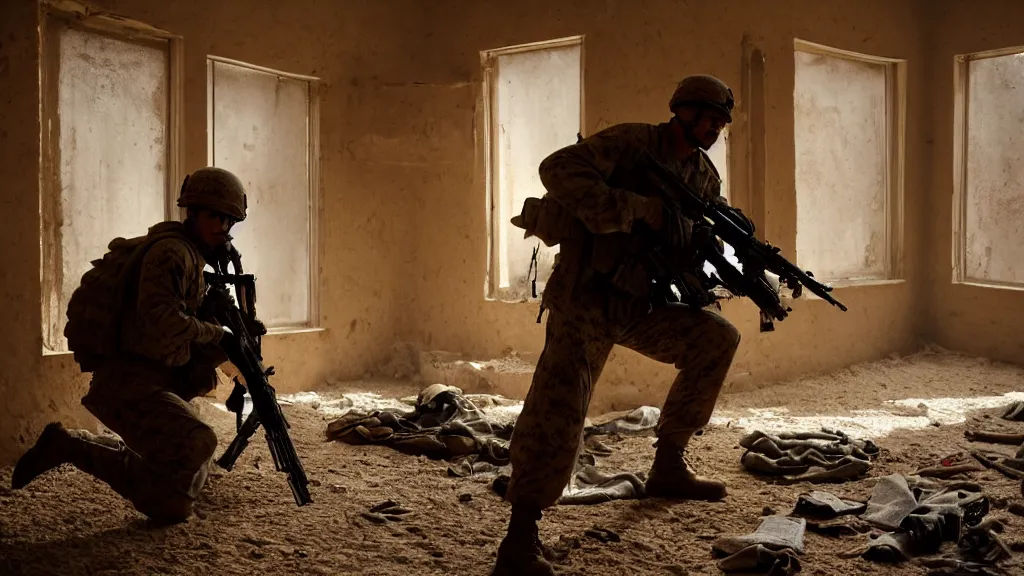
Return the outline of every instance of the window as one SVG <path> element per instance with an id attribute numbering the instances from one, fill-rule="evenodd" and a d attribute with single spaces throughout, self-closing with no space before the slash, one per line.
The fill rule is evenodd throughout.
<path id="1" fill-rule="evenodd" d="M 68 301 L 93 260 L 103 257 L 112 238 L 144 235 L 152 224 L 177 217 L 174 202 L 179 188 L 177 164 L 177 112 L 180 101 L 180 79 L 175 73 L 180 47 L 178 40 L 127 20 L 114 20 L 93 16 L 77 22 L 47 4 L 41 63 L 41 110 L 42 114 L 40 202 L 41 220 L 41 264 L 43 353 L 67 352 L 67 343 L 63 335 Z"/>
<path id="2" fill-rule="evenodd" d="M 556 150 L 576 142 L 583 124 L 583 36 L 481 52 L 485 83 L 485 142 L 487 169 L 489 240 L 488 271 L 484 294 L 490 298 L 519 302 L 532 297 L 532 280 L 536 279 L 538 297 L 551 271 L 558 246 L 549 248 L 535 238 L 523 239 L 522 230 L 511 225 L 509 220 L 520 213 L 526 197 L 542 197 L 546 192 L 539 178 L 538 168 L 542 160 Z"/>
<path id="3" fill-rule="evenodd" d="M 1024 243 L 1024 158 L 1024 47 L 957 57 L 954 178 L 954 281 L 996 285 L 1021 285 L 1024 281 L 1021 247 Z"/>
<path id="4" fill-rule="evenodd" d="M 796 253 L 798 264 L 823 281 L 850 282 L 899 278 L 902 272 L 902 242 L 903 134 L 905 70 L 903 61 L 862 55 L 797 41 L 795 55 L 794 114 L 796 209 Z"/>
<path id="5" fill-rule="evenodd" d="M 241 253 L 244 271 L 257 277 L 257 312 L 269 329 L 276 330 L 317 327 L 319 323 L 318 306 L 317 220 L 319 196 L 319 155 L 317 79 L 274 71 L 242 63 L 211 57 L 208 61 L 209 85 L 209 163 L 236 173 L 246 187 L 248 206 L 247 218 L 232 230 L 233 242 Z"/>
<path id="6" fill-rule="evenodd" d="M 721 180 L 721 195 L 727 199 L 731 200 L 729 192 L 728 163 L 728 153 L 730 134 L 728 125 L 722 131 L 719 138 L 715 144 L 707 151 L 708 155 L 718 172 Z"/>

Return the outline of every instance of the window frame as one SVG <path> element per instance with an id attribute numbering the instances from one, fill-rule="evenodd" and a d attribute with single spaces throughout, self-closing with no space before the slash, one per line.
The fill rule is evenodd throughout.
<path id="1" fill-rule="evenodd" d="M 839 279 L 818 278 L 834 287 L 881 284 L 905 280 L 904 263 L 904 209 L 907 88 L 907 60 L 860 53 L 794 38 L 794 54 L 801 52 L 885 66 L 886 89 L 885 204 L 885 234 L 884 267 L 882 275 Z M 796 184 L 794 180 L 794 205 L 798 202 Z M 794 247 L 797 226 L 794 220 Z"/>
<path id="2" fill-rule="evenodd" d="M 277 76 L 281 78 L 306 82 L 308 98 L 307 137 L 308 146 L 307 189 L 309 208 L 309 244 L 307 248 L 309 256 L 308 308 L 306 321 L 267 328 L 268 334 L 290 334 L 323 330 L 321 298 L 321 265 L 323 244 L 320 240 L 320 214 L 322 203 L 320 127 L 320 99 L 322 79 L 314 76 L 282 71 L 238 60 L 206 54 L 207 78 L 207 156 L 209 166 L 215 166 L 215 135 L 214 131 L 215 109 L 215 64 L 227 64 Z"/>
<path id="3" fill-rule="evenodd" d="M 60 223 L 62 219 L 61 208 L 59 108 L 60 63 L 60 32 L 65 29 L 72 29 L 145 46 L 165 49 L 167 54 L 167 114 L 166 118 L 167 146 L 166 172 L 164 196 L 164 219 L 174 219 L 178 214 L 176 203 L 181 178 L 184 141 L 182 134 L 183 86 L 183 37 L 134 20 L 103 14 L 90 13 L 84 6 L 71 2 L 54 3 L 47 0 L 40 3 L 39 58 L 40 164 L 39 191 L 40 290 L 41 319 L 40 326 L 42 356 L 71 354 L 71 350 L 57 349 L 54 345 L 61 341 L 62 334 L 51 333 L 63 322 L 52 314 L 65 314 L 67 302 L 60 302 L 63 279 L 63 247 Z"/>
<path id="4" fill-rule="evenodd" d="M 970 63 L 974 61 L 1009 56 L 1024 53 L 1024 44 L 996 49 L 955 55 L 953 59 L 954 85 L 953 154 L 952 244 L 952 283 L 990 288 L 1024 290 L 1024 282 L 1011 282 L 970 277 L 967 273 L 967 248 L 968 172 L 967 167 L 968 159 L 970 72 Z"/>
<path id="5" fill-rule="evenodd" d="M 481 51 L 483 118 L 484 177 L 486 202 L 485 219 L 487 230 L 486 261 L 484 289 L 484 300 L 512 303 L 540 301 L 542 290 L 538 284 L 538 297 L 527 294 L 525 298 L 513 290 L 500 287 L 499 274 L 504 255 L 499 241 L 501 226 L 514 227 L 508 222 L 499 222 L 497 216 L 500 212 L 498 204 L 501 200 L 496 182 L 498 137 L 496 106 L 499 57 L 519 53 L 578 46 L 580 54 L 580 113 L 578 134 L 585 137 L 585 102 L 586 98 L 585 81 L 585 34 L 523 44 Z"/>

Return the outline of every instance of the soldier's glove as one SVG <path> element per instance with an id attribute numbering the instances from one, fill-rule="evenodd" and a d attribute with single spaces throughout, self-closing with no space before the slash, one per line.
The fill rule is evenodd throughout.
<path id="1" fill-rule="evenodd" d="M 203 301 L 197 311 L 197 317 L 202 320 L 209 321 L 216 318 L 217 312 L 234 304 L 234 300 L 227 288 L 223 286 L 211 286 L 204 296 Z"/>
<path id="2" fill-rule="evenodd" d="M 234 362 L 241 357 L 242 352 L 241 343 L 239 337 L 235 334 L 226 326 L 222 326 L 223 333 L 219 342 L 220 346 L 232 362 Z"/>
<path id="3" fill-rule="evenodd" d="M 657 231 L 662 228 L 665 218 L 665 210 L 663 202 L 660 198 L 652 196 L 653 197 L 646 197 L 643 206 L 643 210 L 639 217 L 642 221 L 647 223 L 653 230 Z"/>

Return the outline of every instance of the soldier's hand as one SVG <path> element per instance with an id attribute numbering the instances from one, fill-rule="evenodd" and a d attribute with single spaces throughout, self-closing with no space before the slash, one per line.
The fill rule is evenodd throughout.
<path id="1" fill-rule="evenodd" d="M 645 210 L 641 218 L 654 230 L 659 230 L 663 227 L 664 213 L 664 206 L 662 200 L 657 197 L 647 197 L 645 203 Z"/>
<path id="2" fill-rule="evenodd" d="M 237 335 L 236 335 L 226 326 L 221 326 L 223 333 L 219 342 L 220 346 L 230 359 L 237 359 L 237 355 L 241 353 L 241 344 Z"/>

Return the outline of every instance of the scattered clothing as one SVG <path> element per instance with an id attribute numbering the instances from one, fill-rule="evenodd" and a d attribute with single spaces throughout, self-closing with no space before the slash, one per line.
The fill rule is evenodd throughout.
<path id="1" fill-rule="evenodd" d="M 851 516 L 844 516 L 831 520 L 823 521 L 808 519 L 807 524 L 808 530 L 827 537 L 837 538 L 845 536 L 855 536 L 870 533 L 875 529 L 870 524 L 857 517 Z"/>
<path id="2" fill-rule="evenodd" d="M 642 406 L 628 412 L 616 412 L 607 414 L 595 420 L 596 424 L 586 425 L 584 429 L 584 436 L 589 437 L 614 434 L 625 435 L 645 434 L 655 429 L 661 416 L 661 409 L 651 406 Z"/>
<path id="3" fill-rule="evenodd" d="M 821 491 L 812 491 L 812 492 L 800 495 L 793 513 L 805 516 L 811 516 L 828 519 L 847 514 L 858 514 L 866 510 L 866 503 L 842 499 L 830 493 Z"/>
<path id="4" fill-rule="evenodd" d="M 944 485 L 932 479 L 894 474 L 880 478 L 860 519 L 886 532 L 870 534 L 868 540 L 840 555 L 844 557 L 861 557 L 874 561 L 892 563 L 904 562 L 918 556 L 938 553 L 944 542 L 956 542 L 965 550 L 985 549 L 982 554 L 990 553 L 991 535 L 986 532 L 976 532 L 972 527 L 979 526 L 989 510 L 989 503 L 978 485 L 970 482 L 960 482 Z M 975 534 L 974 541 L 967 537 Z"/>
<path id="5" fill-rule="evenodd" d="M 591 465 L 579 466 L 555 504 L 562 505 L 571 505 L 594 504 L 621 499 L 633 499 L 645 497 L 645 483 L 638 475 L 630 473 L 611 473 L 605 472 Z M 501 497 L 505 497 L 510 479 L 507 469 L 503 469 L 492 484 L 492 489 Z"/>
<path id="6" fill-rule="evenodd" d="M 799 558 L 791 549 L 773 550 L 762 545 L 758 544 L 747 547 L 736 553 L 719 561 L 718 566 L 724 572 L 763 573 L 769 576 L 787 576 L 800 572 L 801 566 Z"/>
<path id="7" fill-rule="evenodd" d="M 720 538 L 713 543 L 712 550 L 715 555 L 722 558 L 719 562 L 719 568 L 726 572 L 762 572 L 771 575 L 787 575 L 799 572 L 801 568 L 798 555 L 803 553 L 806 522 L 803 518 L 795 518 L 779 516 L 770 516 L 762 519 L 761 523 L 753 533 L 745 535 Z"/>
<path id="8" fill-rule="evenodd" d="M 1024 401 L 1017 401 L 1007 407 L 1003 413 L 1002 418 L 1007 420 L 1024 422 Z"/>
<path id="9" fill-rule="evenodd" d="M 1024 458 L 1020 457 L 1011 457 L 1004 454 L 989 452 L 972 451 L 971 455 L 987 468 L 994 469 L 1013 479 L 1024 480 Z"/>
<path id="10" fill-rule="evenodd" d="M 924 566 L 931 569 L 926 576 L 1001 576 L 1007 573 L 1000 568 L 974 562 L 968 562 L 950 557 L 941 557 L 937 558 L 929 558 L 921 559 L 920 563 Z"/>
<path id="11" fill-rule="evenodd" d="M 756 473 L 777 477 L 779 482 L 787 484 L 802 482 L 841 482 L 862 476 L 872 467 L 871 460 L 878 455 L 880 449 L 870 440 L 853 440 L 842 432 L 824 429 L 816 433 L 784 433 L 773 435 L 760 431 L 754 431 L 741 439 L 740 444 L 746 451 L 741 458 L 741 462 L 746 469 Z"/>
<path id="12" fill-rule="evenodd" d="M 508 486 L 510 471 L 509 444 L 514 423 L 500 423 L 490 418 L 457 388 L 435 383 L 421 391 L 412 410 L 388 409 L 366 413 L 351 411 L 328 424 L 326 435 L 328 439 L 359 445 L 374 444 L 384 445 L 410 455 L 423 455 L 429 458 L 449 461 L 448 474 L 453 477 L 466 477 L 483 474 L 494 474 L 493 490 L 503 497 Z M 600 438 L 613 435 L 649 433 L 657 426 L 661 413 L 657 407 L 643 406 L 631 411 L 607 415 L 584 427 L 584 442 L 578 456 L 573 474 L 558 499 L 557 504 L 591 504 L 620 499 L 642 498 L 645 494 L 644 481 L 638 475 L 627 472 L 614 472 L 598 468 L 596 457 L 611 454 L 611 449 Z"/>

